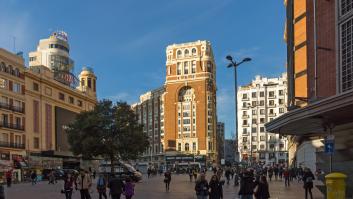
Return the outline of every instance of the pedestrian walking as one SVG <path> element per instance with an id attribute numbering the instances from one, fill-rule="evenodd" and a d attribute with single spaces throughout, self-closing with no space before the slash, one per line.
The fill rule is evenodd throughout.
<path id="1" fill-rule="evenodd" d="M 151 173 L 151 169 L 152 168 L 148 167 L 147 172 L 148 178 L 150 178 Z"/>
<path id="2" fill-rule="evenodd" d="M 164 177 L 165 188 L 166 186 L 166 191 L 170 191 L 169 190 L 171 179 L 171 174 L 170 170 L 167 170 L 164 175 L 165 179 Z"/>
<path id="3" fill-rule="evenodd" d="M 273 173 L 273 169 L 271 166 L 268 171 L 268 176 L 270 180 L 271 181 L 272 181 Z"/>
<path id="4" fill-rule="evenodd" d="M 230 169 L 226 169 L 225 174 L 226 179 L 227 181 L 227 185 L 229 185 L 229 184 L 231 173 Z"/>
<path id="5" fill-rule="evenodd" d="M 209 199 L 219 199 L 223 198 L 223 192 L 222 183 L 219 179 L 217 175 L 213 175 L 209 183 L 209 188 L 210 190 L 209 195 Z"/>
<path id="6" fill-rule="evenodd" d="M 107 199 L 106 190 L 107 184 L 106 180 L 102 174 L 100 174 L 97 181 L 97 186 L 96 186 L 98 194 L 99 194 L 99 199 L 102 199 L 102 195 L 105 199 Z"/>
<path id="7" fill-rule="evenodd" d="M 279 172 L 279 177 L 282 181 L 284 170 L 285 169 L 281 166 L 280 165 Z"/>
<path id="8" fill-rule="evenodd" d="M 81 199 L 91 199 L 91 197 L 89 191 L 89 190 L 92 185 L 92 181 L 90 176 L 88 172 L 88 171 L 81 170 L 80 173 L 80 174 L 77 179 L 77 189 L 80 191 Z"/>
<path id="9" fill-rule="evenodd" d="M 283 174 L 285 181 L 285 187 L 289 187 L 290 185 L 290 170 L 289 172 L 288 168 L 286 168 L 283 173 Z"/>
<path id="10" fill-rule="evenodd" d="M 5 175 L 6 177 L 7 187 L 11 187 L 12 181 L 12 177 L 13 173 L 12 175 L 12 170 L 8 170 Z"/>
<path id="11" fill-rule="evenodd" d="M 253 199 L 254 188 L 255 184 L 254 185 L 253 177 L 249 171 L 245 171 L 247 172 L 244 172 L 241 180 L 240 187 L 238 195 L 240 196 L 240 199 Z"/>
<path id="12" fill-rule="evenodd" d="M 133 197 L 134 193 L 134 189 L 135 185 L 132 182 L 131 178 L 128 177 L 126 180 L 126 182 L 124 186 L 124 194 L 126 199 L 131 199 Z"/>
<path id="13" fill-rule="evenodd" d="M 48 184 L 54 184 L 55 181 L 56 183 L 56 177 L 54 171 L 55 170 L 51 170 L 49 174 L 48 175 L 48 180 L 49 180 Z"/>
<path id="14" fill-rule="evenodd" d="M 189 167 L 188 169 L 188 173 L 190 181 L 191 182 L 192 182 L 193 174 L 193 172 L 191 168 Z"/>
<path id="15" fill-rule="evenodd" d="M 200 174 L 200 180 L 199 178 L 196 182 L 195 188 L 197 199 L 207 199 L 208 197 L 209 191 L 208 193 L 209 187 L 208 183 L 205 177 L 205 174 L 201 173 L 203 174 Z"/>
<path id="16" fill-rule="evenodd" d="M 257 186 L 256 190 L 254 194 L 256 199 L 266 199 L 270 198 L 269 190 L 269 186 L 267 181 L 266 176 L 261 176 L 260 181 L 256 182 Z"/>
<path id="17" fill-rule="evenodd" d="M 277 166 L 275 166 L 273 170 L 274 172 L 276 182 L 278 179 L 279 170 Z"/>
<path id="18" fill-rule="evenodd" d="M 112 173 L 111 178 L 108 184 L 108 187 L 110 190 L 111 199 L 120 199 L 121 195 L 123 192 L 123 190 L 124 184 L 122 180 L 113 174 Z"/>
<path id="19" fill-rule="evenodd" d="M 310 198 L 313 199 L 312 192 L 313 184 L 313 180 L 315 179 L 314 175 L 309 168 L 306 168 L 304 171 L 303 178 L 305 193 L 305 199 L 308 199 L 308 193 L 310 194 Z"/>
<path id="20" fill-rule="evenodd" d="M 62 191 L 65 195 L 65 198 L 68 199 L 72 199 L 72 196 L 74 184 L 75 181 L 73 176 L 69 173 L 68 173 L 64 180 L 64 186 Z"/>
<path id="21" fill-rule="evenodd" d="M 37 182 L 37 175 L 36 171 L 32 171 L 31 175 L 31 179 L 32 185 L 36 184 Z"/>
<path id="22" fill-rule="evenodd" d="M 194 181 L 196 181 L 197 177 L 197 172 L 195 168 L 194 167 L 193 172 Z"/>

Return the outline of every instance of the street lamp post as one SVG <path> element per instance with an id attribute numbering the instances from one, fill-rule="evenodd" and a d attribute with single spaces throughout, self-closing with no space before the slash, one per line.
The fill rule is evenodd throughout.
<path id="1" fill-rule="evenodd" d="M 226 59 L 230 61 L 230 62 L 227 67 L 228 68 L 234 67 L 234 81 L 235 99 L 235 127 L 237 134 L 238 132 L 238 126 L 237 105 L 238 101 L 237 103 L 237 67 L 242 64 L 242 63 L 251 61 L 251 58 L 244 58 L 241 62 L 237 63 L 233 58 L 231 55 L 227 55 L 229 56 L 226 56 Z"/>

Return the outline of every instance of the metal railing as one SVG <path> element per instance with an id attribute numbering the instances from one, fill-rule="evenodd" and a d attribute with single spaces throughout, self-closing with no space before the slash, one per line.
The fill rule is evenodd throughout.
<path id="1" fill-rule="evenodd" d="M 24 127 L 23 125 L 10 123 L 4 122 L 0 122 L 0 127 L 13 129 L 18 130 L 24 131 Z"/>
<path id="2" fill-rule="evenodd" d="M 25 110 L 24 107 L 14 106 L 7 103 L 1 103 L 0 101 L 0 108 L 1 108 L 14 111 L 17 112 L 24 113 Z"/>
<path id="3" fill-rule="evenodd" d="M 0 147 L 16 148 L 21 149 L 25 149 L 25 144 L 22 144 L 11 142 L 0 141 Z"/>

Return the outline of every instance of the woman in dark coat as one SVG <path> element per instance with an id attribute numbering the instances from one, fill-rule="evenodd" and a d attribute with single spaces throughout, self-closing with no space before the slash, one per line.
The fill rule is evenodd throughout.
<path id="1" fill-rule="evenodd" d="M 256 199 L 266 199 L 270 198 L 269 189 L 268 182 L 267 184 L 266 176 L 261 176 L 260 180 L 261 181 L 257 182 L 257 189 L 254 194 Z"/>
<path id="2" fill-rule="evenodd" d="M 219 199 L 223 198 L 223 193 L 222 184 L 218 178 L 217 175 L 213 175 L 209 183 L 209 187 L 210 191 L 209 195 L 209 199 Z"/>
<path id="3" fill-rule="evenodd" d="M 305 199 L 309 198 L 308 197 L 308 192 L 309 194 L 311 199 L 314 197 L 312 195 L 313 181 L 315 178 L 313 174 L 309 168 L 306 168 L 304 172 L 303 178 L 305 193 Z"/>

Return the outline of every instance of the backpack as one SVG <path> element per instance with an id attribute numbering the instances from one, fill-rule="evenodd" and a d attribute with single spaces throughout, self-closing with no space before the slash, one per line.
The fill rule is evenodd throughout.
<path id="1" fill-rule="evenodd" d="M 307 177 L 306 179 L 306 183 L 309 183 L 313 182 L 313 178 L 311 177 Z"/>

